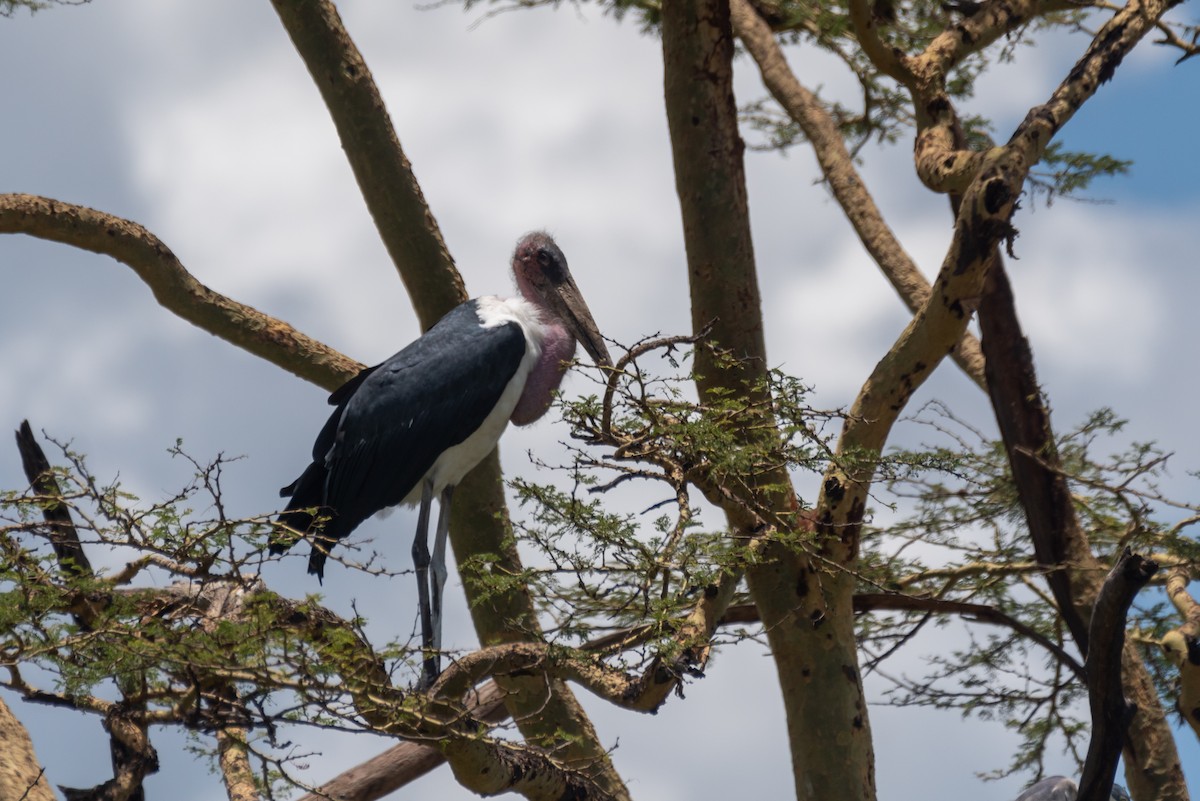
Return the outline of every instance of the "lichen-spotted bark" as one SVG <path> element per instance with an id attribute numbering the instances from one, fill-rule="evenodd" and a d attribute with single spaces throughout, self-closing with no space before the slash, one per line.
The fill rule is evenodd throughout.
<path id="1" fill-rule="evenodd" d="M 1012 165 L 998 158 L 985 170 L 966 195 L 951 245 L 929 298 L 874 369 L 853 404 L 836 447 L 838 456 L 826 470 L 814 513 L 816 536 L 813 543 L 822 571 L 812 570 L 808 581 L 797 586 L 797 608 L 810 609 L 808 622 L 797 616 L 792 626 L 806 639 L 808 666 L 814 684 L 822 693 L 839 688 L 836 669 L 841 668 L 839 708 L 829 708 L 822 700 L 813 704 L 802 724 L 807 731 L 817 725 L 820 737 L 843 745 L 843 758 L 853 763 L 870 760 L 871 746 L 854 641 L 852 599 L 860 533 L 877 454 L 883 449 L 895 420 L 917 388 L 961 338 L 983 286 L 989 252 L 1010 230 L 1007 221 L 1017 194 L 1011 188 L 1019 178 Z M 855 771 L 840 778 L 831 775 L 820 791 L 806 797 L 873 798 L 873 778 L 868 767 L 863 779 Z"/>
<path id="2" fill-rule="evenodd" d="M 761 399 L 766 363 L 761 304 L 750 232 L 740 135 L 732 89 L 733 44 L 728 0 L 666 0 L 662 13 L 665 96 L 684 230 L 694 331 L 709 327 L 711 344 L 737 361 L 727 362 L 700 348 L 696 362 L 697 384 L 702 398 L 717 389 L 752 401 Z M 842 575 L 821 575 L 804 554 L 775 541 L 747 569 L 747 581 L 763 620 L 777 669 L 786 716 L 797 798 L 866 801 L 875 797 L 870 737 L 852 627 L 851 582 Z M 739 537 L 754 538 L 770 527 L 748 508 L 769 509 L 768 517 L 803 530 L 806 520 L 799 515 L 786 472 L 778 470 L 757 477 L 749 491 L 755 496 L 749 505 L 723 504 L 731 529 Z M 770 431 L 769 421 L 742 419 L 739 434 L 747 439 Z"/>
<path id="3" fill-rule="evenodd" d="M 871 374 L 852 407 L 837 448 L 838 454 L 858 453 L 864 455 L 851 469 L 835 464 L 828 470 L 818 504 L 817 518 L 824 554 L 843 565 L 855 557 L 865 500 L 874 466 L 870 454 L 880 452 L 898 415 L 910 397 L 960 337 L 982 293 L 990 255 L 999 243 L 1016 235 L 1009 220 L 1031 167 L 1041 158 L 1054 135 L 1095 92 L 1123 57 L 1177 0 L 1149 0 L 1144 3 L 1131 3 L 1111 18 L 1096 35 L 1089 49 L 1045 103 L 1032 109 L 1006 144 L 978 155 L 972 180 L 961 197 L 952 242 L 935 282 L 929 302 L 915 316 Z M 869 52 L 881 66 L 895 71 L 898 57 Z M 910 81 L 916 60 L 900 59 L 904 68 L 897 73 Z M 856 17 L 859 38 L 865 41 L 871 37 L 870 25 Z"/>
<path id="4" fill-rule="evenodd" d="M 1 697 L 0 700 L 0 798 L 25 799 L 29 801 L 54 801 L 55 795 L 37 759 L 32 742 L 26 729 L 12 713 Z"/>
<path id="5" fill-rule="evenodd" d="M 218 745 L 218 761 L 229 801 L 258 801 L 261 797 L 257 789 L 253 768 L 249 758 L 249 750 L 246 744 L 246 730 L 240 728 L 232 727 L 216 733 Z"/>
<path id="6" fill-rule="evenodd" d="M 876 464 L 874 457 L 883 449 L 895 420 L 912 395 L 962 336 L 983 288 L 990 252 L 1011 230 L 1008 221 L 1023 176 L 1002 158 L 995 157 L 964 198 L 951 244 L 929 298 L 873 370 L 851 408 L 836 448 L 841 457 L 856 456 L 851 461 L 836 461 L 827 469 L 818 500 L 816 517 L 821 555 L 837 564 L 852 566 L 856 559 L 867 494 Z"/>

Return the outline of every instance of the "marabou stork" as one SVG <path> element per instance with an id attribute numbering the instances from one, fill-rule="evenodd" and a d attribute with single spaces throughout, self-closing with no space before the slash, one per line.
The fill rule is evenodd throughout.
<path id="1" fill-rule="evenodd" d="M 1035 783 L 1019 795 L 1015 801 L 1076 801 L 1078 791 L 1076 783 L 1070 779 L 1062 776 L 1052 776 Z M 1130 797 L 1122 786 L 1114 784 L 1110 794 L 1110 801 L 1130 801 Z"/>
<path id="2" fill-rule="evenodd" d="M 308 572 L 322 578 L 328 549 L 372 515 L 394 505 L 421 503 L 413 547 L 424 653 L 423 687 L 430 686 L 439 673 L 442 592 L 446 576 L 445 548 L 452 491 L 462 478 L 493 449 L 510 420 L 517 425 L 530 424 L 545 414 L 579 341 L 599 366 L 611 365 L 607 349 L 569 271 L 564 254 L 547 233 L 537 232 L 524 236 L 517 245 L 511 263 L 520 298 L 484 297 L 461 303 L 419 338 L 383 363 L 363 370 L 331 395 L 328 402 L 336 408 L 316 438 L 311 462 L 298 479 L 280 491 L 291 499 L 277 521 L 292 530 L 277 533 L 270 542 L 271 554 L 282 553 L 304 535 L 312 541 Z M 432 559 L 427 545 L 430 509 L 434 496 L 441 496 Z"/>

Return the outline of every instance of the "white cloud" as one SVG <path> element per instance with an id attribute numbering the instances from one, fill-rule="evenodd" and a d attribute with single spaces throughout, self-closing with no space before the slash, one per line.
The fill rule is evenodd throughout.
<path id="1" fill-rule="evenodd" d="M 1085 206 L 1061 202 L 1050 209 L 1023 215 L 1015 221 L 1022 233 L 1015 245 L 1019 260 L 1008 263 L 1026 332 L 1046 370 L 1076 380 L 1106 381 L 1118 374 L 1123 380 L 1139 381 L 1148 377 L 1164 344 L 1165 326 L 1164 311 L 1184 299 L 1172 297 L 1172 273 L 1187 266 L 1186 238 L 1178 235 L 1180 225 L 1195 213 L 1179 208 L 1177 220 L 1165 220 L 1123 206 Z"/>

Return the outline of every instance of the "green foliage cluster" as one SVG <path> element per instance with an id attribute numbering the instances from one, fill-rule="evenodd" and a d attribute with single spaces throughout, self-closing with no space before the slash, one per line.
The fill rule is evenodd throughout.
<path id="1" fill-rule="evenodd" d="M 968 637 L 956 648 L 926 656 L 926 669 L 917 677 L 890 673 L 882 663 L 926 628 L 950 625 L 952 619 L 926 610 L 864 615 L 858 619 L 865 666 L 888 681 L 887 703 L 959 709 L 963 714 L 1001 722 L 1021 735 L 1020 747 L 997 777 L 1024 771 L 1042 774 L 1046 756 L 1066 750 L 1081 761 L 1088 742 L 1086 692 L 1079 675 L 1082 659 L 1044 587 L 1002 445 L 955 418 L 946 407 L 932 403 L 916 418 L 945 444 L 937 446 L 955 455 L 955 467 L 891 479 L 886 488 L 896 504 L 895 519 L 868 532 L 864 583 L 921 598 L 986 605 L 1014 623 L 987 630 L 964 629 Z M 1161 566 L 1194 565 L 1200 557 L 1200 543 L 1185 532 L 1198 508 L 1171 500 L 1160 486 L 1169 456 L 1150 443 L 1122 442 L 1125 421 L 1103 408 L 1057 439 L 1056 449 L 1071 488 L 1077 516 L 1102 564 L 1113 564 L 1125 546 L 1154 558 Z M 1179 622 L 1161 590 L 1142 595 L 1131 616 L 1135 639 L 1143 643 L 1165 706 L 1172 707 L 1177 689 L 1156 642 Z"/>
<path id="2" fill-rule="evenodd" d="M 695 398 L 690 338 L 678 337 L 639 342 L 611 375 L 603 394 L 559 403 L 562 416 L 572 432 L 569 464 L 541 465 L 569 475 L 570 491 L 551 484 L 517 481 L 512 484 L 525 515 L 516 524 L 516 536 L 532 555 L 529 579 L 548 622 L 547 631 L 569 641 L 584 641 L 606 630 L 639 628 L 639 640 L 666 648 L 678 622 L 705 589 L 729 573 L 739 574 L 745 557 L 725 531 L 700 522 L 706 501 L 732 495 L 749 504 L 766 486 L 764 477 L 781 468 L 819 473 L 832 455 L 829 430 L 841 414 L 811 408 L 807 385 L 775 369 L 766 386 L 756 387 L 749 396 L 760 400 L 746 402 L 740 393 L 712 392 L 702 403 Z M 613 504 L 642 506 L 639 512 L 612 513 Z M 780 522 L 781 537 L 797 528 L 793 520 Z M 658 653 L 652 648 L 642 656 L 649 658 Z"/>
<path id="3" fill-rule="evenodd" d="M 842 414 L 812 408 L 809 386 L 778 371 L 742 397 L 767 398 L 760 405 L 717 394 L 701 403 L 692 395 L 691 352 L 679 338 L 636 346 L 636 358 L 621 364 L 603 393 L 560 405 L 575 436 L 571 462 L 553 467 L 571 477 L 571 491 L 523 481 L 513 483 L 526 514 L 516 529 L 519 540 L 543 566 L 529 575 L 554 635 L 576 643 L 616 629 L 645 647 L 640 662 L 626 651 L 624 666 L 643 664 L 663 650 L 704 586 L 745 567 L 727 532 L 706 521 L 703 497 L 716 489 L 748 499 L 756 475 L 782 465 L 795 473 L 819 475 L 834 457 L 829 433 Z M 856 577 L 860 591 L 878 604 L 857 618 L 865 669 L 888 683 L 884 703 L 950 709 L 1011 728 L 1022 737 L 1016 754 L 993 777 L 1020 772 L 1043 774 L 1046 756 L 1066 751 L 1082 760 L 1088 737 L 1081 659 L 1043 585 L 1003 446 L 932 402 L 911 422 L 935 435 L 919 448 L 838 458 L 874 467 L 883 513 L 866 532 Z M 1104 408 L 1059 438 L 1055 448 L 1072 487 L 1078 517 L 1102 564 L 1111 564 L 1125 546 L 1152 555 L 1163 566 L 1197 564 L 1200 546 L 1186 531 L 1197 508 L 1170 500 L 1159 485 L 1169 457 L 1152 444 L 1132 442 L 1119 447 L 1125 422 Z M 1154 643 L 1178 622 L 1158 591 L 1132 615 L 1166 704 L 1174 704 L 1174 678 Z M 924 655 L 925 667 L 916 677 L 891 670 L 888 661 L 903 651 L 921 651 L 923 630 L 963 626 L 960 646 Z M 639 513 L 613 513 L 618 489 L 640 483 L 643 497 L 662 498 Z M 730 422 L 761 418 L 768 437 L 748 440 L 732 436 Z M 777 521 L 792 547 L 808 548 L 807 536 L 782 528 L 793 521 Z M 910 609 L 903 598 L 934 602 Z M 1166 522 L 1181 512 L 1188 514 L 1181 522 Z"/>
<path id="4" fill-rule="evenodd" d="M 234 727 L 255 732 L 253 746 L 267 765 L 283 766 L 290 746 L 277 735 L 281 721 L 361 731 L 365 709 L 386 701 L 401 727 L 420 718 L 407 716 L 402 681 L 411 676 L 419 656 L 406 642 L 367 643 L 361 619 L 343 619 L 324 608 L 315 596 L 297 602 L 270 591 L 259 575 L 272 525 L 267 518 L 235 520 L 225 517 L 221 496 L 222 457 L 206 465 L 191 459 L 176 445 L 172 453 L 196 466 L 195 479 L 165 501 L 146 505 L 115 482 L 98 482 L 80 455 L 61 449 L 69 466 L 52 472 L 60 492 L 43 496 L 30 489 L 0 493 L 0 672 L 0 683 L 31 700 L 78 710 L 106 718 L 119 711 L 147 724 L 175 725 L 198 733 Z M 92 555 L 127 560 L 123 568 L 105 574 L 79 569 L 47 546 L 67 528 Z M 70 525 L 44 521 L 46 508 L 69 511 Z M 278 768 L 263 772 L 267 785 L 284 775 Z M 364 704 L 367 691 L 377 700 Z"/>
<path id="5" fill-rule="evenodd" d="M 78 455 L 62 448 L 68 466 L 55 472 L 62 493 L 52 498 L 21 490 L 0 495 L 0 666 L 8 675 L 0 683 L 35 699 L 107 715 L 115 699 L 147 720 L 203 731 L 235 725 L 261 733 L 262 759 L 282 769 L 280 722 L 419 733 L 425 721 L 404 686 L 417 659 L 408 642 L 371 643 L 360 619 L 339 619 L 313 598 L 295 602 L 269 591 L 259 576 L 270 520 L 227 520 L 220 497 L 224 459 L 202 465 L 177 447 L 171 452 L 195 466 L 195 480 L 162 503 L 144 505 L 114 482 L 98 482 Z M 538 602 L 550 644 L 628 671 L 674 655 L 681 622 L 710 585 L 741 574 L 747 554 L 712 515 L 708 500 L 752 503 L 764 475 L 781 468 L 818 477 L 834 457 L 830 431 L 840 428 L 844 413 L 813 408 L 810 387 L 777 369 L 747 393 L 694 396 L 692 338 L 648 340 L 630 349 L 598 393 L 558 405 L 573 434 L 567 464 L 540 465 L 568 482 L 512 482 L 522 510 L 513 530 L 531 566 L 520 576 L 497 577 L 481 555 L 462 564 L 463 579 L 499 591 L 504 581 L 526 583 Z M 1074 754 L 1084 740 L 1078 659 L 1041 584 L 1003 448 L 933 403 L 914 421 L 935 434 L 932 445 L 843 458 L 848 475 L 870 464 L 881 488 L 874 498 L 884 511 L 865 533 L 856 582 L 876 605 L 857 618 L 864 666 L 891 684 L 885 703 L 950 708 L 1011 727 L 1022 735 L 1022 747 L 1002 773 L 1040 769 L 1057 737 Z M 1200 561 L 1200 546 L 1185 531 L 1200 510 L 1171 502 L 1159 487 L 1168 456 L 1152 445 L 1134 442 L 1106 457 L 1099 449 L 1120 437 L 1123 421 L 1104 409 L 1057 441 L 1058 456 L 1069 474 L 1079 516 L 1103 562 L 1128 544 L 1168 565 Z M 129 562 L 112 575 L 69 570 L 46 544 L 53 538 L 41 511 L 52 504 L 68 508 L 85 549 L 105 548 Z M 990 628 L 969 627 L 960 647 L 929 655 L 919 676 L 893 672 L 887 660 L 919 645 L 921 631 L 973 618 L 969 609 L 907 606 L 905 599 L 988 608 Z M 1135 622 L 1149 643 L 1171 626 L 1170 608 L 1154 600 L 1136 609 Z M 800 500 L 798 518 L 772 520 L 780 539 L 801 550 L 812 546 Z M 1151 650 L 1164 698 L 1172 696 L 1171 674 Z M 717 637 L 721 645 L 758 632 L 741 630 Z M 1184 521 L 1168 524 L 1168 511 L 1189 511 Z"/>

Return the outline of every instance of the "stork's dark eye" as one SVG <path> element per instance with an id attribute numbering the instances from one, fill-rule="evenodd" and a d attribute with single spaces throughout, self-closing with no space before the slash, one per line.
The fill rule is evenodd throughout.
<path id="1" fill-rule="evenodd" d="M 544 276 L 551 282 L 555 284 L 561 283 L 564 277 L 563 264 L 545 249 L 539 249 L 536 258 Z"/>

